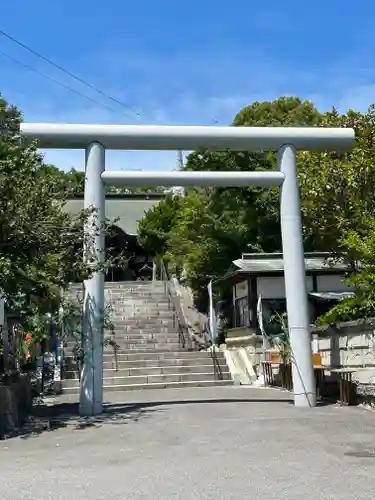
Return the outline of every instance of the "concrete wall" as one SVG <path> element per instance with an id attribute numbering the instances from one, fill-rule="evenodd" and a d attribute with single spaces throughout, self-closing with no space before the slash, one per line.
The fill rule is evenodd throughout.
<path id="1" fill-rule="evenodd" d="M 284 276 L 274 277 L 260 276 L 262 277 L 257 277 L 257 289 L 258 295 L 261 294 L 263 299 L 285 299 L 286 295 L 285 290 Z M 316 292 L 338 292 L 349 291 L 350 289 L 344 282 L 344 275 L 332 275 L 326 274 L 324 275 L 317 275 L 317 288 Z M 243 280 L 235 285 L 233 288 L 233 304 L 236 299 L 246 296 L 248 292 L 247 280 Z M 313 280 L 312 276 L 306 276 L 306 284 L 307 292 L 313 292 Z"/>
<path id="2" fill-rule="evenodd" d="M 318 337 L 318 348 L 321 355 L 323 364 L 329 366 L 337 366 L 354 367 L 360 370 L 352 377 L 357 381 L 361 383 L 375 383 L 375 318 L 364 320 L 342 323 L 335 326 L 328 326 L 312 329 L 312 335 Z"/>
<path id="3" fill-rule="evenodd" d="M 366 384 L 375 385 L 375 318 L 366 321 L 362 320 L 344 323 L 334 326 L 328 326 L 317 328 L 312 328 L 312 340 L 317 337 L 318 352 L 322 355 L 322 364 L 328 367 L 336 367 L 340 366 L 356 368 L 358 371 L 353 374 L 353 380 L 361 384 Z M 228 348 L 251 347 L 251 361 L 258 372 L 262 354 L 262 337 L 253 333 L 249 328 L 235 328 L 228 331 Z"/>
<path id="4" fill-rule="evenodd" d="M 286 295 L 285 291 L 285 287 L 284 276 L 278 277 L 257 277 L 257 288 L 258 294 L 261 294 L 263 299 L 285 299 Z M 307 291 L 309 292 L 313 291 L 313 281 L 311 276 L 306 276 L 306 283 Z"/>
<path id="5" fill-rule="evenodd" d="M 323 365 L 330 367 L 336 367 L 340 366 L 357 368 L 353 375 L 353 381 L 356 386 L 356 391 L 360 401 L 370 404 L 375 407 L 375 317 L 366 321 L 362 320 L 344 323 L 332 327 L 328 326 L 317 328 L 312 328 L 312 340 L 318 347 L 318 351 L 321 355 Z M 263 355 L 262 342 L 262 337 L 247 327 L 231 328 L 228 333 L 227 344 L 229 363 L 233 379 L 243 384 L 251 384 L 255 381 L 250 375 L 250 371 L 242 366 L 245 360 L 247 366 L 252 366 L 253 371 L 259 376 L 262 372 L 260 363 Z M 331 382 L 329 390 L 337 389 L 337 377 L 326 371 L 327 382 Z M 275 365 L 273 374 L 277 376 L 278 370 Z"/>

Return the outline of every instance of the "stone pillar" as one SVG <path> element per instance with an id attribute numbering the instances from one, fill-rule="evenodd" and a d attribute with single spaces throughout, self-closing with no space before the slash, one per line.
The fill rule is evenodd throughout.
<path id="1" fill-rule="evenodd" d="M 285 285 L 286 295 L 289 333 L 292 353 L 292 367 L 294 400 L 295 406 L 306 407 L 316 406 L 316 390 L 313 366 L 306 283 L 306 277 L 301 218 L 300 199 L 298 180 L 298 174 L 296 166 L 296 152 L 294 147 L 290 145 L 285 145 L 278 150 L 277 160 L 279 170 L 286 176 L 281 186 L 280 207 L 281 228 L 283 251 Z"/>
<path id="2" fill-rule="evenodd" d="M 80 414 L 86 416 L 100 414 L 103 409 L 103 336 L 104 292 L 104 272 L 100 271 L 93 273 L 91 277 L 84 282 L 83 317 L 83 348 L 84 356 L 81 373 L 80 396 Z M 100 143 L 91 143 L 86 150 L 86 172 L 84 202 L 84 208 L 92 211 L 85 224 L 85 242 L 84 257 L 87 262 L 92 259 L 96 262 L 103 262 L 105 257 L 105 237 L 103 224 L 105 220 L 105 194 L 104 185 L 101 178 L 101 174 L 105 169 L 105 149 Z"/>

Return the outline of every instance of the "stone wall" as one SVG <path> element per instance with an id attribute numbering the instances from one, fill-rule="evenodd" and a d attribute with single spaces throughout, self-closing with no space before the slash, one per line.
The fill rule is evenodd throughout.
<path id="1" fill-rule="evenodd" d="M 325 326 L 312 329 L 312 336 L 317 338 L 318 348 L 322 358 L 322 364 L 329 366 L 336 367 L 340 366 L 357 368 L 359 370 L 353 377 L 359 384 L 375 384 L 375 318 L 371 318 L 367 320 L 360 320 L 338 324 L 333 326 Z"/>
<path id="2" fill-rule="evenodd" d="M 375 395 L 375 317 L 367 320 L 360 320 L 338 324 L 334 326 L 312 327 L 312 340 L 317 339 L 318 350 L 322 358 L 322 364 L 328 367 L 354 367 L 359 370 L 353 375 L 353 380 L 360 386 L 373 386 Z M 250 328 L 235 328 L 228 331 L 227 347 L 233 350 L 246 347 L 249 360 L 257 373 L 261 373 L 260 364 L 262 357 L 262 337 L 255 334 Z"/>
<path id="3" fill-rule="evenodd" d="M 23 424 L 30 413 L 32 406 L 32 390 L 29 375 L 21 375 L 19 379 L 6 385 L 0 385 L 0 439 L 12 434 Z"/>

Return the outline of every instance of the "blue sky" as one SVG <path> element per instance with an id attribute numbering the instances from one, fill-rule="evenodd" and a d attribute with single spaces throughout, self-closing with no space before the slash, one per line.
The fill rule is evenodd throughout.
<path id="1" fill-rule="evenodd" d="M 322 111 L 334 105 L 341 110 L 352 108 L 364 110 L 375 101 L 375 2 L 371 0 L 316 0 L 312 2 L 297 0 L 206 0 L 183 2 L 168 0 L 140 0 L 136 2 L 113 0 L 97 3 L 86 0 L 65 0 L 59 3 L 48 0 L 18 0 L 17 5 L 4 1 L 1 10 L 1 29 L 127 105 L 138 113 L 117 105 L 60 72 L 0 35 L 0 51 L 96 100 L 97 104 L 76 95 L 0 55 L 0 91 L 6 99 L 21 108 L 27 121 L 85 123 L 133 123 L 202 124 L 229 124 L 239 109 L 255 100 L 274 99 L 281 95 L 298 95 L 312 100 Z M 107 152 L 108 169 L 126 169 L 161 170 L 174 168 L 177 158 L 175 152 Z M 63 169 L 84 167 L 83 151 L 47 151 L 45 159 Z M 98 104 L 103 103 L 118 110 L 113 112 Z"/>

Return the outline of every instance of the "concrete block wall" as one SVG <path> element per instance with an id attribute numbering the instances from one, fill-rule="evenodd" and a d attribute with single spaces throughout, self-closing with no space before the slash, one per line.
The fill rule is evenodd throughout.
<path id="1" fill-rule="evenodd" d="M 333 326 L 315 327 L 311 328 L 312 339 L 317 338 L 318 349 L 322 359 L 322 364 L 327 366 L 334 367 L 340 366 L 357 368 L 359 371 L 353 375 L 353 379 L 360 384 L 375 384 L 375 318 L 371 318 L 367 320 L 361 320 L 344 323 Z M 254 368 L 257 373 L 261 373 L 260 363 L 262 358 L 262 337 L 253 333 L 248 329 L 245 328 L 241 329 L 234 329 L 228 334 L 227 345 L 230 349 L 240 349 L 244 347 L 251 348 L 247 355 Z M 236 339 L 236 343 L 232 342 Z"/>
<path id="2" fill-rule="evenodd" d="M 327 326 L 316 328 L 312 328 L 312 336 L 317 336 L 318 340 L 318 346 L 322 359 L 322 364 L 329 366 L 340 366 L 357 368 L 359 371 L 353 375 L 353 379 L 362 384 L 375 384 L 375 318 L 371 318 L 367 320 L 361 320 L 343 323 L 332 326 Z"/>

